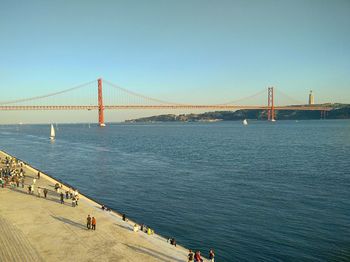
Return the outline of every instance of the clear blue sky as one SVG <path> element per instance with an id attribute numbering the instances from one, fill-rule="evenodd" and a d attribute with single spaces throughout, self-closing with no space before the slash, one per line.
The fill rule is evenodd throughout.
<path id="1" fill-rule="evenodd" d="M 350 103 L 350 0 L 293 0 L 289 1 L 235 0 L 209 1 L 205 0 L 151 1 L 28 1 L 0 1 L 0 82 L 1 101 L 44 94 L 70 87 L 101 76 L 128 89 L 150 96 L 185 103 L 218 103 L 250 95 L 272 85 L 298 100 L 306 101 L 309 89 L 315 90 L 316 102 L 337 102 Z M 18 121 L 26 115 L 27 121 L 47 121 L 45 113 L 8 113 L 0 112 L 1 122 Z M 145 113 L 123 112 L 108 120 L 118 120 Z M 95 112 L 93 116 L 83 115 L 84 119 L 95 121 Z M 60 121 L 60 116 L 67 113 L 51 113 Z"/>

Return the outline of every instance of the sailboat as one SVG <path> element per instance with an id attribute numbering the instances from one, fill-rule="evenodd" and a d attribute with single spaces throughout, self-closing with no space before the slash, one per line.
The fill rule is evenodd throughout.
<path id="1" fill-rule="evenodd" d="M 248 125 L 248 123 L 246 119 L 243 120 L 243 125 Z"/>
<path id="2" fill-rule="evenodd" d="M 50 139 L 53 140 L 55 139 L 55 130 L 52 124 L 51 125 L 51 130 L 50 135 Z"/>

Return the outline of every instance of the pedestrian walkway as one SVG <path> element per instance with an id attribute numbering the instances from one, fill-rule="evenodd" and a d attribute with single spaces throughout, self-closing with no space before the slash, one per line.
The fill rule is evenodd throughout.
<path id="1" fill-rule="evenodd" d="M 37 253 L 35 249 L 30 243 L 24 233 L 4 218 L 0 216 L 0 255 L 1 261 L 22 261 L 25 256 L 25 261 L 30 262 L 38 262 L 43 261 L 39 254 Z"/>

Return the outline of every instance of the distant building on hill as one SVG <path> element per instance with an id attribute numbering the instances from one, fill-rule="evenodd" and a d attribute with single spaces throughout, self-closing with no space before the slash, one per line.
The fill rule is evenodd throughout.
<path id="1" fill-rule="evenodd" d="M 312 90 L 310 90 L 309 99 L 309 103 L 307 104 L 312 105 L 314 104 L 314 96 L 312 92 Z"/>

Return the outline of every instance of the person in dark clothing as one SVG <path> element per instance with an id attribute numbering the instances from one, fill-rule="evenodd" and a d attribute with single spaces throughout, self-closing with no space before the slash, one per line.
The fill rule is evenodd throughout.
<path id="1" fill-rule="evenodd" d="M 44 189 L 43 191 L 44 195 L 45 199 L 47 196 L 48 191 L 45 187 Z"/>
<path id="2" fill-rule="evenodd" d="M 188 262 L 193 262 L 194 260 L 194 252 L 193 254 L 192 250 L 189 250 L 188 258 Z"/>
<path id="3" fill-rule="evenodd" d="M 69 192 L 67 191 L 66 190 L 65 195 L 66 199 L 69 199 Z"/>
<path id="4" fill-rule="evenodd" d="M 122 216 L 122 220 L 125 221 L 126 221 L 126 215 L 124 213 Z"/>
<path id="5" fill-rule="evenodd" d="M 40 179 L 40 175 L 41 175 L 39 171 L 37 174 L 37 179 Z"/>
<path id="6" fill-rule="evenodd" d="M 175 238 L 171 238 L 170 240 L 170 244 L 175 246 L 176 248 L 176 239 Z"/>
<path id="7" fill-rule="evenodd" d="M 91 215 L 88 215 L 87 220 L 87 228 L 90 229 L 91 229 L 91 224 L 92 220 L 90 216 Z"/>
<path id="8" fill-rule="evenodd" d="M 64 204 L 64 195 L 62 191 L 60 194 L 60 203 L 63 204 Z"/>
<path id="9" fill-rule="evenodd" d="M 210 262 L 214 262 L 215 254 L 212 248 L 211 250 L 210 248 L 209 255 Z"/>

